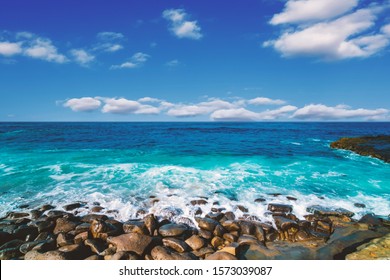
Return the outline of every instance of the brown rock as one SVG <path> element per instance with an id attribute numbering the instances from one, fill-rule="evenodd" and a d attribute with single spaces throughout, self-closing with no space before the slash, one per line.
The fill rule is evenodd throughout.
<path id="1" fill-rule="evenodd" d="M 83 260 L 100 260 L 103 258 L 101 256 L 97 255 L 92 255 L 88 257 Z"/>
<path id="2" fill-rule="evenodd" d="M 189 260 L 192 259 L 187 256 L 176 252 L 171 249 L 160 246 L 157 246 L 153 248 L 151 252 L 151 255 L 154 260 Z"/>
<path id="3" fill-rule="evenodd" d="M 211 212 L 207 214 L 206 217 L 212 219 L 216 221 L 220 221 L 224 216 L 224 214 L 220 212 Z"/>
<path id="4" fill-rule="evenodd" d="M 380 238 L 371 240 L 371 241 L 362 245 L 358 247 L 356 252 L 347 255 L 346 258 L 348 260 L 390 260 L 390 233 Z"/>
<path id="5" fill-rule="evenodd" d="M 296 201 L 297 199 L 297 198 L 290 196 L 286 196 L 287 199 L 291 201 Z"/>
<path id="6" fill-rule="evenodd" d="M 53 209 L 55 209 L 55 207 L 51 205 L 47 204 L 44 205 L 39 208 L 40 211 L 45 211 Z"/>
<path id="7" fill-rule="evenodd" d="M 17 258 L 22 255 L 18 247 L 14 247 L 12 248 L 8 248 L 0 250 L 0 260 L 9 260 Z"/>
<path id="8" fill-rule="evenodd" d="M 91 212 L 97 213 L 102 211 L 104 208 L 104 207 L 99 206 L 95 206 L 91 208 Z"/>
<path id="9" fill-rule="evenodd" d="M 66 205 L 63 207 L 65 211 L 70 211 L 74 210 L 83 206 L 81 203 L 74 203 Z"/>
<path id="10" fill-rule="evenodd" d="M 235 218 L 236 218 L 234 213 L 230 211 L 229 211 L 225 213 L 225 218 L 226 216 L 227 220 L 235 220 Z"/>
<path id="11" fill-rule="evenodd" d="M 168 224 L 161 226 L 159 229 L 159 233 L 164 237 L 173 237 L 181 235 L 185 232 L 186 232 L 188 228 L 184 225 L 180 224 Z"/>
<path id="12" fill-rule="evenodd" d="M 197 222 L 199 227 L 202 229 L 213 232 L 215 228 L 219 223 L 218 222 L 212 219 L 208 218 L 202 218 L 196 217 L 195 219 Z"/>
<path id="13" fill-rule="evenodd" d="M 281 204 L 270 203 L 269 205 L 268 203 L 268 207 L 267 209 L 272 212 L 284 213 L 288 213 L 292 212 L 292 207 L 291 205 Z"/>
<path id="14" fill-rule="evenodd" d="M 77 244 L 82 243 L 89 238 L 89 233 L 87 231 L 83 231 L 85 232 L 82 232 L 78 234 L 74 237 L 74 242 Z"/>
<path id="15" fill-rule="evenodd" d="M 109 218 L 105 215 L 99 214 L 90 214 L 83 216 L 81 219 L 82 222 L 86 223 L 90 223 L 94 220 L 102 220 L 104 221 L 108 219 Z"/>
<path id="16" fill-rule="evenodd" d="M 189 247 L 185 242 L 175 238 L 169 237 L 162 240 L 164 246 L 171 248 L 180 253 L 182 253 L 189 250 Z"/>
<path id="17" fill-rule="evenodd" d="M 7 215 L 6 219 L 10 219 L 13 220 L 22 218 L 30 216 L 29 213 L 19 212 L 11 212 Z"/>
<path id="18" fill-rule="evenodd" d="M 367 206 L 365 204 L 361 203 L 354 203 L 354 206 L 358 208 L 364 208 Z"/>
<path id="19" fill-rule="evenodd" d="M 235 236 L 230 233 L 225 233 L 223 236 L 223 237 L 228 243 L 232 243 L 236 241 L 237 240 L 237 236 Z"/>
<path id="20" fill-rule="evenodd" d="M 136 233 L 126 233 L 128 234 L 124 234 L 114 237 L 109 237 L 107 240 L 108 243 L 112 244 L 117 248 L 117 252 L 120 251 L 129 251 L 137 253 L 139 255 L 144 255 L 149 246 L 152 244 L 153 239 L 149 236 L 143 235 Z"/>
<path id="21" fill-rule="evenodd" d="M 59 233 L 56 240 L 58 248 L 59 247 L 60 247 L 73 244 L 73 242 L 67 234 L 63 233 Z"/>
<path id="22" fill-rule="evenodd" d="M 192 203 L 190 204 L 194 206 L 197 205 L 204 205 L 208 203 L 207 200 L 201 199 L 197 199 L 199 200 L 193 200 L 189 203 Z"/>
<path id="23" fill-rule="evenodd" d="M 88 239 L 84 241 L 84 244 L 89 247 L 92 252 L 97 254 L 100 255 L 102 254 L 107 247 L 107 244 L 100 239 Z"/>
<path id="24" fill-rule="evenodd" d="M 89 223 L 81 223 L 83 224 L 79 224 L 75 229 L 75 230 L 74 234 L 77 235 L 82 232 L 89 231 L 91 226 L 91 224 Z"/>
<path id="25" fill-rule="evenodd" d="M 252 222 L 244 221 L 239 221 L 239 224 L 241 229 L 241 233 L 243 234 L 254 235 L 255 229 L 255 227 L 253 223 Z"/>
<path id="26" fill-rule="evenodd" d="M 218 251 L 219 252 L 225 252 L 230 254 L 234 256 L 237 256 L 237 252 L 239 247 L 239 244 L 237 243 L 231 243 L 230 245 L 225 247 Z"/>
<path id="27" fill-rule="evenodd" d="M 275 216 L 274 219 L 276 225 L 279 230 L 286 231 L 291 228 L 299 228 L 298 224 L 294 221 L 289 219 L 282 216 Z"/>
<path id="28" fill-rule="evenodd" d="M 208 256 L 209 255 L 213 254 L 216 251 L 210 247 L 206 247 L 199 249 L 200 250 L 194 252 L 194 254 L 198 257 L 203 258 Z"/>
<path id="29" fill-rule="evenodd" d="M 257 203 L 265 202 L 267 200 L 263 198 L 258 198 L 253 201 Z"/>
<path id="30" fill-rule="evenodd" d="M 257 244 L 258 246 L 259 242 L 254 236 L 248 235 L 241 235 L 238 239 L 237 243 L 241 245 L 246 244 Z"/>
<path id="31" fill-rule="evenodd" d="M 205 258 L 207 260 L 237 260 L 237 258 L 233 255 L 226 252 L 216 252 L 212 254 Z"/>
<path id="32" fill-rule="evenodd" d="M 306 208 L 307 212 L 312 213 L 316 215 L 323 216 L 341 216 L 343 215 L 348 217 L 352 217 L 354 214 L 354 213 L 350 211 L 343 208 L 335 208 L 325 207 L 318 205 L 313 205 Z"/>
<path id="33" fill-rule="evenodd" d="M 149 233 L 148 230 L 145 225 L 144 221 L 140 220 L 131 220 L 123 224 L 123 229 L 124 233 L 132 233 L 147 234 Z"/>
<path id="34" fill-rule="evenodd" d="M 241 212 L 246 213 L 249 211 L 248 208 L 244 207 L 246 206 L 241 205 L 237 205 L 237 207 Z"/>
<path id="35" fill-rule="evenodd" d="M 158 226 L 158 223 L 154 215 L 153 214 L 149 214 L 144 217 L 144 222 L 147 229 L 149 233 L 149 235 L 153 235 Z"/>
<path id="36" fill-rule="evenodd" d="M 222 237 L 226 232 L 227 234 L 227 232 L 224 227 L 220 226 L 222 225 L 217 225 L 214 230 L 213 234 L 216 236 Z"/>
<path id="37" fill-rule="evenodd" d="M 213 239 L 212 237 L 211 244 L 214 248 L 217 248 L 223 245 L 224 244 L 224 240 L 220 237 L 216 236 Z"/>
<path id="38" fill-rule="evenodd" d="M 76 223 L 68 220 L 64 218 L 58 218 L 56 221 L 56 225 L 53 231 L 53 233 L 57 235 L 57 234 L 62 233 L 60 232 L 66 233 L 75 229 L 77 225 Z"/>
<path id="39" fill-rule="evenodd" d="M 199 235 L 203 238 L 207 240 L 210 240 L 213 236 L 212 232 L 206 230 L 200 229 L 199 231 Z"/>
<path id="40" fill-rule="evenodd" d="M 222 223 L 222 226 L 227 230 L 231 232 L 232 231 L 238 231 L 240 230 L 240 226 L 239 226 L 238 222 L 231 220 L 227 220 Z"/>
<path id="41" fill-rule="evenodd" d="M 185 241 L 192 249 L 196 251 L 205 246 L 205 240 L 200 237 L 196 235 L 192 235 L 191 237 L 185 240 Z"/>
<path id="42" fill-rule="evenodd" d="M 66 254 L 62 252 L 58 251 L 50 251 L 43 253 L 41 253 L 35 250 L 34 250 L 27 252 L 24 257 L 25 260 L 66 260 Z"/>
<path id="43" fill-rule="evenodd" d="M 254 235 L 257 239 L 258 240 L 261 242 L 265 242 L 265 237 L 266 235 L 262 226 L 260 225 L 255 225 L 254 231 Z"/>

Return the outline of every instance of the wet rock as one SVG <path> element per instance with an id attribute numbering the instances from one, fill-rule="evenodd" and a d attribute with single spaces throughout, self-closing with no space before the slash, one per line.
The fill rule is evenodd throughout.
<path id="1" fill-rule="evenodd" d="M 88 257 L 83 260 L 100 260 L 103 258 L 101 256 L 97 255 L 92 255 Z"/>
<path id="2" fill-rule="evenodd" d="M 185 240 L 186 244 L 193 248 L 191 249 L 196 251 L 205 246 L 205 240 L 200 237 L 196 235 L 192 235 L 191 237 Z"/>
<path id="3" fill-rule="evenodd" d="M 266 235 L 262 226 L 260 225 L 255 225 L 254 235 L 257 239 L 258 240 L 261 242 L 265 242 L 266 238 L 265 235 L 266 237 Z"/>
<path id="4" fill-rule="evenodd" d="M 115 254 L 108 256 L 105 257 L 106 260 L 138 260 L 141 258 L 137 254 L 129 252 L 121 251 L 120 252 L 116 252 Z"/>
<path id="5" fill-rule="evenodd" d="M 213 232 L 215 228 L 219 223 L 218 222 L 212 219 L 208 218 L 197 218 L 199 217 L 195 218 L 197 222 L 199 227 L 202 229 Z"/>
<path id="6" fill-rule="evenodd" d="M 192 209 L 191 208 L 190 213 L 191 215 L 196 216 L 202 215 L 203 212 L 201 208 L 200 207 L 196 207 Z"/>
<path id="7" fill-rule="evenodd" d="M 315 225 L 315 230 L 318 231 L 322 231 L 329 234 L 332 232 L 332 224 L 328 222 L 321 220 L 319 220 Z"/>
<path id="8" fill-rule="evenodd" d="M 43 253 L 41 253 L 35 250 L 34 250 L 26 253 L 24 257 L 25 260 L 66 260 L 66 254 L 62 252 L 58 251 L 50 251 Z"/>
<path id="9" fill-rule="evenodd" d="M 73 244 L 73 240 L 68 235 L 64 233 L 59 233 L 56 240 L 57 246 L 60 247 Z"/>
<path id="10" fill-rule="evenodd" d="M 20 225 L 17 229 L 14 230 L 13 235 L 15 238 L 23 240 L 30 241 L 34 240 L 38 235 L 38 231 L 37 227 L 24 225 Z"/>
<path id="11" fill-rule="evenodd" d="M 158 223 L 154 215 L 153 214 L 149 214 L 144 217 L 144 222 L 147 229 L 149 233 L 149 235 L 153 235 L 158 226 Z"/>
<path id="12" fill-rule="evenodd" d="M 37 245 L 32 248 L 32 250 L 37 250 L 35 251 L 44 252 L 54 250 L 57 248 L 56 243 L 54 238 L 50 237 L 43 241 L 45 242 L 41 242 L 37 244 Z"/>
<path id="13" fill-rule="evenodd" d="M 313 236 L 310 235 L 308 231 L 304 230 L 303 231 L 302 229 L 298 231 L 295 235 L 295 241 L 300 242 L 308 241 L 313 239 Z"/>
<path id="14" fill-rule="evenodd" d="M 297 198 L 290 196 L 286 196 L 287 199 L 291 201 L 297 201 Z"/>
<path id="15" fill-rule="evenodd" d="M 263 198 L 258 198 L 253 201 L 257 203 L 265 202 L 267 200 Z"/>
<path id="16" fill-rule="evenodd" d="M 342 138 L 336 141 L 331 143 L 330 147 L 334 149 L 340 149 L 352 151 L 360 155 L 365 156 L 370 156 L 384 161 L 390 163 L 390 150 L 389 146 L 390 140 L 390 136 L 386 135 L 381 135 L 379 136 L 369 136 L 349 138 Z"/>
<path id="17" fill-rule="evenodd" d="M 246 213 L 249 211 L 248 208 L 242 205 L 237 205 L 237 207 L 241 212 Z"/>
<path id="18" fill-rule="evenodd" d="M 76 226 L 74 234 L 77 235 L 80 233 L 85 232 L 90 230 L 91 224 L 89 223 L 84 223 L 80 224 Z"/>
<path id="19" fill-rule="evenodd" d="M 230 246 L 227 246 L 218 251 L 219 252 L 225 252 L 230 254 L 234 256 L 236 256 L 238 251 L 239 245 L 238 243 L 232 243 L 230 244 L 228 245 Z"/>
<path id="20" fill-rule="evenodd" d="M 298 224 L 294 221 L 290 219 L 286 218 L 282 216 L 275 216 L 274 219 L 276 225 L 279 230 L 286 231 L 291 228 L 295 228 L 297 229 L 299 228 Z"/>
<path id="21" fill-rule="evenodd" d="M 105 240 L 106 240 L 110 233 L 115 231 L 115 228 L 110 224 L 102 220 L 92 220 L 90 227 L 90 231 L 93 238 L 99 238 Z"/>
<path id="22" fill-rule="evenodd" d="M 168 224 L 161 226 L 159 229 L 159 233 L 164 237 L 173 237 L 182 235 L 182 234 L 188 230 L 187 226 L 180 224 Z"/>
<path id="23" fill-rule="evenodd" d="M 162 240 L 164 246 L 171 248 L 180 253 L 182 253 L 189 250 L 189 247 L 185 242 L 175 238 L 169 237 Z"/>
<path id="24" fill-rule="evenodd" d="M 95 206 L 91 208 L 91 212 L 98 213 L 102 211 L 103 209 L 104 211 L 104 207 L 99 206 Z"/>
<path id="25" fill-rule="evenodd" d="M 38 245 L 41 245 L 39 244 L 50 242 L 49 240 L 41 240 L 39 241 L 33 241 L 22 244 L 19 249 L 21 253 L 25 254 L 29 251 L 31 250 Z"/>
<path id="26" fill-rule="evenodd" d="M 109 237 L 107 240 L 108 243 L 112 244 L 117 248 L 117 252 L 120 251 L 129 251 L 137 253 L 139 255 L 144 255 L 145 252 L 152 243 L 153 242 L 153 238 L 149 236 L 143 235 L 136 233 L 126 233 L 128 234 L 124 234 L 114 237 Z"/>
<path id="27" fill-rule="evenodd" d="M 228 220 L 235 220 L 235 218 L 236 218 L 234 213 L 230 211 L 226 212 L 225 211 L 225 216 L 227 219 Z"/>
<path id="28" fill-rule="evenodd" d="M 0 260 L 9 260 L 17 258 L 22 255 L 22 254 L 17 246 L 13 248 L 8 248 L 1 250 L 0 251 Z"/>
<path id="29" fill-rule="evenodd" d="M 214 253 L 216 251 L 210 247 L 205 247 L 203 248 L 202 248 L 197 251 L 193 252 L 194 254 L 195 255 L 200 258 L 204 258 Z"/>
<path id="30" fill-rule="evenodd" d="M 325 216 L 340 216 L 344 215 L 348 217 L 352 217 L 354 214 L 354 213 L 350 211 L 343 208 L 335 208 L 325 207 L 318 205 L 315 205 L 307 207 L 307 212 L 312 213 L 316 215 Z"/>
<path id="31" fill-rule="evenodd" d="M 253 236 L 249 235 L 241 235 L 238 239 L 237 243 L 241 245 L 248 244 L 260 244 L 257 238 Z"/>
<path id="32" fill-rule="evenodd" d="M 71 204 L 66 205 L 62 208 L 66 211 L 70 211 L 74 210 L 83 206 L 83 204 L 79 203 L 73 203 Z"/>
<path id="33" fill-rule="evenodd" d="M 14 239 L 14 236 L 11 234 L 7 232 L 0 231 L 0 246 L 1 246 L 6 243 Z"/>
<path id="34" fill-rule="evenodd" d="M 50 210 L 47 214 L 48 217 L 54 220 L 58 218 L 60 218 L 68 215 L 70 213 L 64 212 L 66 211 L 54 210 Z"/>
<path id="35" fill-rule="evenodd" d="M 213 233 L 209 231 L 201 229 L 199 231 L 199 235 L 203 238 L 207 240 L 209 240 L 213 237 Z"/>
<path id="36" fill-rule="evenodd" d="M 230 232 L 233 231 L 239 231 L 241 229 L 238 222 L 233 220 L 226 220 L 228 221 L 224 221 L 222 224 L 223 227 Z"/>
<path id="37" fill-rule="evenodd" d="M 268 203 L 268 207 L 267 209 L 272 212 L 283 213 L 288 213 L 292 212 L 292 207 L 291 205 L 281 204 L 270 203 L 269 205 Z"/>
<path id="38" fill-rule="evenodd" d="M 221 225 L 217 225 L 214 230 L 213 233 L 216 236 L 222 237 L 226 232 L 227 234 L 227 232 Z"/>
<path id="39" fill-rule="evenodd" d="M 236 241 L 238 239 L 237 236 L 235 236 L 230 233 L 226 233 L 223 235 L 223 239 L 225 239 L 228 243 L 232 243 Z"/>
<path id="40" fill-rule="evenodd" d="M 206 217 L 207 218 L 208 218 L 212 219 L 216 221 L 220 221 L 224 216 L 224 214 L 220 212 L 211 212 L 207 214 Z"/>
<path id="41" fill-rule="evenodd" d="M 20 249 L 19 248 L 24 242 L 22 240 L 14 239 L 16 240 L 12 240 L 4 244 L 0 247 L 0 250 L 8 249 L 12 248 L 16 248 Z"/>
<path id="42" fill-rule="evenodd" d="M 354 206 L 358 208 L 364 208 L 367 206 L 365 204 L 361 203 L 354 203 Z"/>
<path id="43" fill-rule="evenodd" d="M 109 218 L 105 215 L 99 214 L 90 214 L 83 216 L 81 219 L 82 222 L 86 223 L 90 223 L 94 220 L 102 220 L 104 221 L 108 219 Z"/>
<path id="44" fill-rule="evenodd" d="M 48 220 L 44 220 L 42 221 L 38 221 L 33 223 L 38 229 L 38 231 L 39 233 L 44 232 L 49 232 L 53 231 L 54 227 L 55 227 L 55 222 Z"/>
<path id="45" fill-rule="evenodd" d="M 39 210 L 44 212 L 45 211 L 55 209 L 55 207 L 49 204 L 46 204 L 42 206 L 39 208 Z"/>
<path id="46" fill-rule="evenodd" d="M 57 235 L 58 234 L 61 232 L 62 232 L 66 233 L 75 229 L 77 225 L 77 223 L 67 220 L 69 219 L 62 218 L 58 218 L 56 221 L 56 225 L 53 231 L 53 233 Z"/>
<path id="47" fill-rule="evenodd" d="M 19 212 L 12 212 L 8 213 L 8 214 L 6 218 L 9 219 L 13 220 L 22 218 L 30 216 L 29 213 Z"/>
<path id="48" fill-rule="evenodd" d="M 186 225 L 191 228 L 195 228 L 196 227 L 194 223 L 190 218 L 184 217 L 178 217 L 175 219 L 175 223 L 176 221 L 177 223 Z"/>
<path id="49" fill-rule="evenodd" d="M 205 205 L 209 202 L 207 200 L 201 199 L 196 199 L 198 200 L 193 200 L 189 203 L 192 203 L 190 204 L 194 206 L 197 205 Z"/>
<path id="50" fill-rule="evenodd" d="M 225 252 L 216 252 L 210 255 L 205 258 L 207 260 L 237 260 L 237 258 L 233 255 L 229 253 Z"/>
<path id="51" fill-rule="evenodd" d="M 385 235 L 385 236 L 371 240 L 370 242 L 364 244 L 357 247 L 357 251 L 346 256 L 346 260 L 390 260 L 390 234 Z"/>
<path id="52" fill-rule="evenodd" d="M 183 211 L 181 209 L 173 207 L 166 207 L 160 211 L 160 214 L 163 218 L 171 220 L 172 218 L 183 214 Z"/>
<path id="53" fill-rule="evenodd" d="M 283 194 L 279 193 L 268 193 L 269 196 L 277 197 Z"/>
<path id="54" fill-rule="evenodd" d="M 224 240 L 220 237 L 219 236 L 215 236 L 214 239 L 213 237 L 210 243 L 214 248 L 218 248 L 224 244 Z"/>
<path id="55" fill-rule="evenodd" d="M 239 224 L 241 229 L 241 233 L 243 234 L 254 235 L 255 227 L 253 223 L 246 221 L 240 221 Z"/>
<path id="56" fill-rule="evenodd" d="M 43 211 L 37 210 L 31 210 L 30 213 L 32 219 L 35 220 L 41 217 L 43 213 Z"/>
<path id="57" fill-rule="evenodd" d="M 89 247 L 92 252 L 97 254 L 100 255 L 102 254 L 107 247 L 107 244 L 100 239 L 88 239 L 84 241 L 84 244 Z"/>
<path id="58" fill-rule="evenodd" d="M 240 246 L 238 249 L 238 253 L 239 259 L 248 260 L 269 260 L 273 259 L 280 254 L 280 252 L 276 250 L 270 250 L 265 247 L 265 246 L 257 244 L 247 244 Z"/>
<path id="59" fill-rule="evenodd" d="M 83 231 L 85 232 L 82 232 L 78 234 L 74 237 L 74 242 L 77 244 L 82 243 L 89 238 L 89 233 L 87 231 Z"/>
<path id="60" fill-rule="evenodd" d="M 188 257 L 188 256 L 180 254 L 171 249 L 165 247 L 159 246 L 157 246 L 153 248 L 151 252 L 151 255 L 154 260 L 189 260 L 192 259 Z"/>
<path id="61" fill-rule="evenodd" d="M 140 220 L 130 220 L 123 224 L 123 229 L 124 233 L 135 233 L 144 234 L 148 234 L 148 230 L 145 225 L 144 221 Z"/>
<path id="62" fill-rule="evenodd" d="M 364 223 L 368 224 L 372 226 L 380 226 L 381 224 L 381 222 L 378 217 L 372 214 L 365 214 L 359 221 L 360 223 Z"/>

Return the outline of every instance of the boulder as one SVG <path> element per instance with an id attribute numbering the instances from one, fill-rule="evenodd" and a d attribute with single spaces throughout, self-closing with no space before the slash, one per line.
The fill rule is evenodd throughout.
<path id="1" fill-rule="evenodd" d="M 267 208 L 269 211 L 279 213 L 291 213 L 292 211 L 292 206 L 290 205 L 282 204 L 270 203 Z"/>
<path id="2" fill-rule="evenodd" d="M 153 248 L 151 252 L 151 255 L 154 260 L 191 260 L 192 258 L 187 255 L 183 254 L 180 254 L 169 248 L 164 247 L 160 246 L 157 246 Z"/>
<path id="3" fill-rule="evenodd" d="M 282 216 L 275 216 L 274 219 L 276 225 L 279 230 L 286 231 L 291 228 L 299 228 L 298 224 L 293 220 L 286 218 Z"/>
<path id="4" fill-rule="evenodd" d="M 199 227 L 202 229 L 213 232 L 215 228 L 219 223 L 218 222 L 212 219 L 208 218 L 202 218 L 196 217 L 195 219 L 197 222 Z"/>
<path id="5" fill-rule="evenodd" d="M 171 248 L 180 253 L 182 253 L 189 250 L 189 246 L 183 241 L 175 238 L 169 237 L 162 239 L 164 247 L 165 246 Z"/>
<path id="6" fill-rule="evenodd" d="M 205 246 L 205 240 L 200 237 L 196 235 L 192 235 L 191 237 L 185 240 L 185 241 L 192 249 L 196 251 Z"/>
<path id="7" fill-rule="evenodd" d="M 222 252 L 218 251 L 220 252 L 216 252 L 210 255 L 205 258 L 207 260 L 237 260 L 237 258 L 233 255 L 227 252 Z"/>
<path id="8" fill-rule="evenodd" d="M 233 220 L 227 220 L 222 223 L 222 225 L 223 227 L 230 232 L 233 231 L 239 231 L 241 229 L 238 222 Z"/>
<path id="9" fill-rule="evenodd" d="M 66 255 L 64 252 L 56 251 L 58 250 L 53 251 L 49 251 L 44 253 L 41 253 L 36 250 L 32 250 L 32 251 L 27 252 L 24 257 L 25 260 L 66 260 Z"/>
<path id="10" fill-rule="evenodd" d="M 224 244 L 224 240 L 220 237 L 218 236 L 214 236 L 216 237 L 213 237 L 210 243 L 211 243 L 211 244 L 214 248 L 218 248 Z"/>
<path id="11" fill-rule="evenodd" d="M 88 239 L 84 241 L 85 246 L 91 247 L 90 248 L 90 250 L 94 253 L 101 255 L 107 247 L 107 244 L 100 239 Z"/>
<path id="12" fill-rule="evenodd" d="M 188 230 L 187 226 L 180 224 L 168 224 L 161 226 L 159 229 L 159 233 L 164 237 L 173 237 L 182 235 L 182 234 Z"/>
<path id="13" fill-rule="evenodd" d="M 117 252 L 120 251 L 129 251 L 137 253 L 139 255 L 144 255 L 147 250 L 152 243 L 153 242 L 153 238 L 149 236 L 143 235 L 136 233 L 126 233 L 128 234 L 124 234 L 114 237 L 108 237 L 107 242 L 113 245 L 117 248 Z"/>
<path id="14" fill-rule="evenodd" d="M 70 204 L 63 206 L 63 209 L 66 211 L 70 211 L 74 210 L 83 206 L 83 204 L 79 203 L 74 203 Z"/>
<path id="15" fill-rule="evenodd" d="M 356 252 L 349 254 L 346 257 L 347 260 L 390 260 L 390 233 L 382 237 L 374 239 L 369 242 L 359 246 Z"/>
<path id="16" fill-rule="evenodd" d="M 123 229 L 124 233 L 135 233 L 144 234 L 148 234 L 149 232 L 143 220 L 131 220 L 126 222 L 123 225 Z"/>
<path id="17" fill-rule="evenodd" d="M 306 208 L 307 212 L 312 213 L 316 215 L 323 216 L 341 216 L 343 215 L 348 217 L 352 217 L 354 214 L 354 213 L 350 211 L 343 208 L 336 208 L 326 207 L 318 205 L 313 205 Z"/>
<path id="18" fill-rule="evenodd" d="M 153 235 L 158 226 L 158 223 L 154 215 L 153 214 L 149 214 L 144 217 L 144 223 L 149 233 L 149 235 Z"/>
<path id="19" fill-rule="evenodd" d="M 60 232 L 66 233 L 75 229 L 77 225 L 78 224 L 65 218 L 58 218 L 56 221 L 56 225 L 53 231 L 53 233 L 57 235 L 57 234 L 62 233 Z"/>

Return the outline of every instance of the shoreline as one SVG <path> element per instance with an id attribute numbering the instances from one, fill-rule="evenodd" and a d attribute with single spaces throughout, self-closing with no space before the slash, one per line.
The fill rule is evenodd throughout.
<path id="1" fill-rule="evenodd" d="M 215 205 L 209 213 L 195 212 L 195 222 L 187 218 L 174 219 L 177 214 L 173 207 L 167 209 L 163 215 L 156 216 L 147 210 L 138 214 L 139 218 L 121 222 L 113 218 L 114 211 L 101 214 L 103 207 L 96 205 L 81 216 L 76 215 L 84 205 L 79 202 L 66 205 L 60 210 L 51 205 L 45 205 L 29 211 L 11 212 L 0 220 L 0 259 L 55 260 L 87 259 L 96 260 L 142 259 L 147 260 L 193 260 L 197 259 L 216 260 L 255 259 L 292 260 L 371 259 L 390 259 L 390 218 L 368 214 L 356 221 L 353 217 L 354 213 L 344 209 L 327 208 L 315 205 L 307 209 L 311 214 L 305 215 L 303 220 L 296 217 L 292 205 L 271 203 L 267 204 L 269 222 L 263 222 L 243 209 L 244 216 L 238 217 L 233 213 Z M 193 205 L 200 205 L 208 201 L 206 197 L 193 201 Z"/>

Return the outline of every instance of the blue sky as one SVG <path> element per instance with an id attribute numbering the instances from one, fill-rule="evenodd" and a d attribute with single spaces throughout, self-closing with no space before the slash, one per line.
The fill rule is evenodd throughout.
<path id="1" fill-rule="evenodd" d="M 373 121 L 390 121 L 390 1 L 338 0 L 291 0 L 280 1 L 268 0 L 222 1 L 134 1 L 72 0 L 64 1 L 38 0 L 34 1 L 6 0 L 0 4 L 0 121 L 244 121 Z"/>

